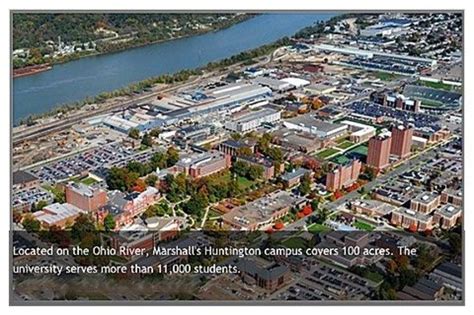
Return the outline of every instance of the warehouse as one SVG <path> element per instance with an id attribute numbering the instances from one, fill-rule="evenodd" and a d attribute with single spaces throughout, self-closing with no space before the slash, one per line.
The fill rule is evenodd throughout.
<path id="1" fill-rule="evenodd" d="M 248 113 L 241 116 L 226 124 L 225 127 L 227 129 L 236 132 L 247 132 L 255 129 L 259 127 L 263 123 L 271 123 L 280 120 L 281 116 L 281 112 L 268 108 L 257 111 Z"/>
<path id="2" fill-rule="evenodd" d="M 303 115 L 305 116 L 300 116 L 289 119 L 284 122 L 285 127 L 298 130 L 316 135 L 321 138 L 330 139 L 334 139 L 342 136 L 347 133 L 348 126 L 343 124 L 332 123 L 326 122 L 316 119 L 309 115 Z"/>
<path id="3" fill-rule="evenodd" d="M 290 84 L 290 83 L 272 78 L 268 77 L 263 77 L 261 76 L 254 79 L 253 82 L 262 86 L 268 87 L 269 88 L 273 91 L 279 92 L 286 91 L 294 87 Z"/>

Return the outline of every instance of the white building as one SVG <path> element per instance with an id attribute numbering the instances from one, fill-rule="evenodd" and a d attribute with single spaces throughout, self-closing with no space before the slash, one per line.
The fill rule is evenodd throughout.
<path id="1" fill-rule="evenodd" d="M 247 132 L 255 129 L 259 127 L 263 123 L 270 123 L 281 120 L 281 112 L 268 108 L 257 111 L 248 113 L 237 118 L 232 121 L 225 124 L 225 128 L 232 131 L 237 132 Z"/>

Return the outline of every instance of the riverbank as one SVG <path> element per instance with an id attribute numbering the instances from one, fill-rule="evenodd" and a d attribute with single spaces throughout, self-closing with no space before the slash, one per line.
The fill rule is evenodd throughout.
<path id="1" fill-rule="evenodd" d="M 33 75 L 42 71 L 35 72 L 33 71 L 28 72 L 28 68 L 32 68 L 42 66 L 43 64 L 47 64 L 51 66 L 58 65 L 85 58 L 117 53 L 132 49 L 143 47 L 151 45 L 169 42 L 201 35 L 208 33 L 221 31 L 255 17 L 259 14 L 242 14 L 231 20 L 230 23 L 225 23 L 214 28 L 204 29 L 199 29 L 193 32 L 179 36 L 164 39 L 160 39 L 142 42 L 137 38 L 121 45 L 112 45 L 113 48 L 102 51 L 82 51 L 56 58 L 46 59 L 40 64 L 27 65 L 13 69 L 13 73 L 18 72 L 27 72 L 29 73 L 24 75 Z M 15 77 L 19 77 L 23 75 L 12 76 Z"/>
<path id="2" fill-rule="evenodd" d="M 46 71 L 52 69 L 52 65 L 48 63 L 44 63 L 46 64 L 42 64 L 16 69 L 13 70 L 13 78 L 15 78 L 25 76 L 32 75 Z"/>

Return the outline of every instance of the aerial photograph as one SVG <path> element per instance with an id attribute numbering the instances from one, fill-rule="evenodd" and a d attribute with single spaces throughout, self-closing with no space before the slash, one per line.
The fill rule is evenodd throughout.
<path id="1" fill-rule="evenodd" d="M 113 305 L 119 302 L 137 305 L 206 304 L 233 305 L 465 305 L 463 211 L 464 11 L 122 11 L 14 11 L 10 12 L 11 113 L 10 276 L 10 305 Z"/>

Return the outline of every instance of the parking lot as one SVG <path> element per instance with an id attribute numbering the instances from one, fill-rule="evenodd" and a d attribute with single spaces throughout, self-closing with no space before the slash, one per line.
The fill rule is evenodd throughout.
<path id="1" fill-rule="evenodd" d="M 146 151 L 137 152 L 130 148 L 125 147 L 116 143 L 112 143 L 105 146 L 99 147 L 93 149 L 79 154 L 72 157 L 60 160 L 47 165 L 32 169 L 30 172 L 39 177 L 43 182 L 56 183 L 86 172 L 92 172 L 99 169 L 115 166 L 121 167 L 126 165 L 131 160 L 144 162 L 149 160 L 154 152 L 150 150 Z"/>

